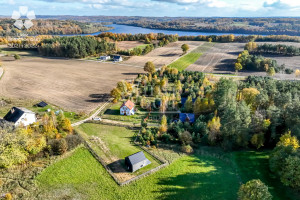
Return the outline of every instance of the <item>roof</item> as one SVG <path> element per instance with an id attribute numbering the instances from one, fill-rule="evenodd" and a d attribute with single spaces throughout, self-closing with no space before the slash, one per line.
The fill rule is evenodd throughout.
<path id="1" fill-rule="evenodd" d="M 148 160 L 145 156 L 143 152 L 144 151 L 139 151 L 141 152 L 138 152 L 127 157 L 132 165 L 134 165 L 146 160 Z"/>
<path id="2" fill-rule="evenodd" d="M 40 103 L 36 104 L 36 106 L 41 107 L 46 107 L 48 104 L 46 102 L 42 101 Z"/>
<path id="3" fill-rule="evenodd" d="M 35 114 L 35 113 L 25 108 L 22 108 L 14 107 L 5 115 L 4 119 L 7 121 L 16 123 L 14 122 L 16 122 L 22 117 L 24 113 L 28 113 Z"/>
<path id="4" fill-rule="evenodd" d="M 191 113 L 180 113 L 179 116 L 179 118 L 181 122 L 187 122 L 194 123 L 195 121 L 195 115 Z"/>
<path id="5" fill-rule="evenodd" d="M 135 105 L 132 101 L 129 100 L 122 104 L 123 105 L 119 108 L 123 108 L 121 107 L 125 106 L 131 110 L 133 109 Z"/>
<path id="6" fill-rule="evenodd" d="M 120 59 L 122 57 L 120 56 L 114 56 L 114 59 Z"/>

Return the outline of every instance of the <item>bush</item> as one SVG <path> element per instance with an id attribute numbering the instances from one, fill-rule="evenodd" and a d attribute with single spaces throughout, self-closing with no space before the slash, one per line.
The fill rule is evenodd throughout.
<path id="1" fill-rule="evenodd" d="M 181 151 L 185 153 L 188 153 L 189 154 L 193 152 L 193 148 L 189 145 L 184 145 L 181 147 Z"/>
<path id="2" fill-rule="evenodd" d="M 192 140 L 193 139 L 191 134 L 187 131 L 185 131 L 179 135 L 179 139 L 182 143 L 184 145 L 191 145 L 193 143 Z"/>
<path id="3" fill-rule="evenodd" d="M 14 56 L 15 60 L 17 60 L 21 58 L 20 55 L 16 54 Z"/>
<path id="4" fill-rule="evenodd" d="M 76 135 L 68 135 L 65 139 L 67 143 L 68 148 L 68 152 L 69 151 L 75 148 L 79 145 L 83 143 L 83 142 L 80 136 Z"/>
<path id="5" fill-rule="evenodd" d="M 295 71 L 293 69 L 287 68 L 285 70 L 286 75 L 287 74 L 291 74 Z"/>
<path id="6" fill-rule="evenodd" d="M 56 139 L 52 140 L 49 142 L 51 147 L 52 153 L 55 155 L 63 155 L 68 149 L 68 145 L 66 141 L 67 140 L 63 138 L 61 139 Z"/>
<path id="7" fill-rule="evenodd" d="M 271 200 L 272 198 L 272 196 L 268 190 L 268 187 L 262 182 L 258 179 L 254 179 L 254 180 L 249 181 L 245 184 L 241 185 L 241 186 L 238 192 L 238 199 L 241 200 Z"/>
<path id="8" fill-rule="evenodd" d="M 5 200 L 12 200 L 13 198 L 11 193 L 6 193 L 4 199 Z"/>

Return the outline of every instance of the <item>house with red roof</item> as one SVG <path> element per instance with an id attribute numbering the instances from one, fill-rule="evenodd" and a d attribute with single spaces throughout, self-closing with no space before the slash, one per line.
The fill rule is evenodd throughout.
<path id="1" fill-rule="evenodd" d="M 123 115 L 127 116 L 134 115 L 135 113 L 134 111 L 135 105 L 132 101 L 128 100 L 129 101 L 124 102 L 120 108 L 120 114 Z"/>

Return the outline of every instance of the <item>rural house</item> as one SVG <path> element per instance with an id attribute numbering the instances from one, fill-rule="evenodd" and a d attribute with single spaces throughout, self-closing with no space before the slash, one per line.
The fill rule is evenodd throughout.
<path id="1" fill-rule="evenodd" d="M 128 116 L 136 114 L 134 113 L 134 109 L 135 105 L 132 101 L 129 100 L 125 102 L 125 104 L 124 102 L 120 108 L 120 114 L 122 115 L 126 115 Z"/>
<path id="2" fill-rule="evenodd" d="M 180 113 L 179 116 L 179 118 L 182 123 L 186 122 L 193 123 L 195 122 L 195 115 L 191 113 Z"/>
<path id="3" fill-rule="evenodd" d="M 125 164 L 126 166 L 129 171 L 134 172 L 152 163 L 147 159 L 142 151 L 141 151 L 137 153 L 136 153 L 125 158 Z"/>
<path id="4" fill-rule="evenodd" d="M 100 56 L 100 58 L 98 59 L 105 61 L 112 59 L 109 57 L 111 56 Z"/>
<path id="5" fill-rule="evenodd" d="M 119 62 L 123 61 L 122 57 L 118 55 L 119 56 L 114 56 L 113 58 L 114 62 Z"/>
<path id="6" fill-rule="evenodd" d="M 15 126 L 21 126 L 19 125 L 27 126 L 32 124 L 36 122 L 37 122 L 36 114 L 33 112 L 25 108 L 22 108 L 14 107 L 5 115 L 4 120 L 14 123 Z"/>

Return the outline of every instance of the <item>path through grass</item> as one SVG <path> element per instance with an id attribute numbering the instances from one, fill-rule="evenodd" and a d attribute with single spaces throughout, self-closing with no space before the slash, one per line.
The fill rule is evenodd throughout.
<path id="1" fill-rule="evenodd" d="M 202 54 L 208 50 L 208 49 L 214 45 L 214 43 L 209 43 L 207 42 L 202 45 L 198 47 L 189 53 L 181 57 L 169 65 L 171 67 L 176 68 L 180 71 L 184 70 L 185 69 L 190 65 L 194 63 L 200 58 Z"/>

